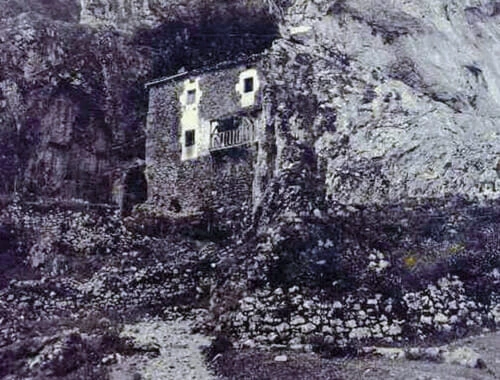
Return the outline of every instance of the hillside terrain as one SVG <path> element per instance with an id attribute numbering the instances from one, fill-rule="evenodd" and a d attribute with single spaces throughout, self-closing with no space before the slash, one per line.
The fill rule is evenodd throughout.
<path id="1" fill-rule="evenodd" d="M 208 373 L 191 346 L 175 340 L 154 341 L 153 325 L 166 337 L 172 330 L 189 341 L 189 329 L 217 337 L 205 352 L 212 370 L 224 378 L 276 376 L 277 369 L 292 376 L 332 376 L 336 378 L 395 378 L 414 369 L 423 380 L 439 370 L 441 378 L 496 378 L 499 368 L 491 352 L 498 346 L 498 333 L 471 343 L 484 360 L 445 359 L 446 350 L 422 352 L 480 332 L 497 330 L 500 319 L 500 68 L 500 4 L 485 0 L 437 0 L 379 2 L 362 0 L 240 0 L 228 3 L 220 0 L 86 0 L 76 1 L 8 0 L 0 11 L 0 333 L 0 377 L 85 379 L 147 376 L 175 350 L 189 358 L 163 373 Z M 225 234 L 212 233 L 232 215 L 226 210 L 206 210 L 214 216 L 210 221 L 153 217 L 141 205 L 122 214 L 123 185 L 130 173 L 141 173 L 145 158 L 147 99 L 144 83 L 158 77 L 238 59 L 256 53 L 263 54 L 267 71 L 265 145 L 255 164 L 255 179 L 263 189 L 245 227 Z M 372 358 L 366 347 L 391 347 L 408 355 L 403 362 Z M 192 340 L 208 343 L 197 334 Z M 339 358 L 360 358 L 352 363 Z M 189 316 L 191 325 L 179 320 Z"/>

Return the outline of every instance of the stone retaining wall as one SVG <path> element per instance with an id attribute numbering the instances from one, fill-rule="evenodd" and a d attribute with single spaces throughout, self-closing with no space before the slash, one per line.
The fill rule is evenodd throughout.
<path id="1" fill-rule="evenodd" d="M 497 295 L 492 297 L 490 306 L 478 303 L 466 294 L 463 282 L 456 278 L 446 277 L 420 291 L 406 293 L 400 301 L 364 290 L 335 299 L 323 299 L 319 296 L 308 297 L 301 294 L 302 290 L 297 286 L 286 289 L 262 289 L 252 295 L 239 300 L 237 310 L 221 317 L 220 321 L 224 331 L 229 331 L 239 338 L 241 343 L 246 346 L 259 346 L 284 345 L 298 350 L 309 349 L 311 341 L 343 347 L 360 341 L 387 344 L 402 343 L 406 341 L 420 341 L 439 334 L 459 336 L 468 330 L 485 326 L 494 327 L 500 323 L 500 299 Z M 500 273 L 496 272 L 492 276 L 500 285 Z"/>

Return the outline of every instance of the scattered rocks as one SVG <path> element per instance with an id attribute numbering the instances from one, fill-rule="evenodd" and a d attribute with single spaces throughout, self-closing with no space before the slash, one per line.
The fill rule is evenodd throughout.
<path id="1" fill-rule="evenodd" d="M 211 343 L 208 338 L 198 334 L 191 333 L 192 325 L 190 321 L 180 319 L 172 322 L 159 321 L 147 321 L 125 326 L 122 333 L 122 337 L 132 339 L 135 346 L 144 347 L 158 347 L 160 354 L 153 358 L 146 356 L 143 361 L 139 361 L 135 358 L 129 358 L 113 366 L 111 373 L 110 380 L 121 380 L 129 373 L 133 373 L 132 368 L 135 368 L 135 372 L 143 379 L 170 379 L 174 380 L 195 379 L 201 380 L 214 378 L 206 366 L 201 350 L 202 347 L 206 347 Z"/>
<path id="2" fill-rule="evenodd" d="M 373 354 L 387 358 L 393 360 L 399 360 L 405 358 L 405 353 L 403 349 L 397 348 L 391 348 L 377 347 L 369 350 L 367 350 Z"/>
<path id="3" fill-rule="evenodd" d="M 275 356 L 274 361 L 277 362 L 287 362 L 288 360 L 288 359 L 287 355 L 277 355 L 279 356 Z"/>
<path id="4" fill-rule="evenodd" d="M 470 368 L 477 368 L 482 369 L 486 368 L 486 364 L 479 354 L 470 348 L 466 347 L 461 347 L 459 348 L 452 349 L 443 352 L 442 356 L 444 361 L 447 363 L 455 364 Z"/>
<path id="5" fill-rule="evenodd" d="M 421 360 L 439 363 L 444 363 L 458 365 L 469 368 L 474 368 L 483 369 L 487 368 L 486 364 L 479 354 L 469 347 L 451 347 L 444 346 L 440 347 L 433 347 L 423 348 L 415 347 L 407 349 L 398 348 L 376 347 L 368 347 L 363 350 L 366 353 L 386 358 L 392 360 L 400 360 L 405 359 L 414 361 L 417 360 Z"/>

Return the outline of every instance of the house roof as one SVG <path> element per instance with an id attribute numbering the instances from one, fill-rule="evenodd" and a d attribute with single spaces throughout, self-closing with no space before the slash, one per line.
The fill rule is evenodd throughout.
<path id="1" fill-rule="evenodd" d="M 201 74 L 209 72 L 222 70 L 239 65 L 250 64 L 254 63 L 262 58 L 266 53 L 261 53 L 259 54 L 255 54 L 242 58 L 234 60 L 226 61 L 221 62 L 215 65 L 203 67 L 189 71 L 185 71 L 174 75 L 161 77 L 150 81 L 145 84 L 145 88 L 148 89 L 155 86 L 169 82 L 179 80 L 191 76 L 197 76 Z"/>

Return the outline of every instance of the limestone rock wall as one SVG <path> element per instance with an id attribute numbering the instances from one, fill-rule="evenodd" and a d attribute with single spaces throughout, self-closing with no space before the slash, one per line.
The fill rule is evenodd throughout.
<path id="1" fill-rule="evenodd" d="M 68 176 L 58 166 L 63 153 L 48 147 L 47 139 L 37 137 L 49 122 L 43 111 L 58 108 L 45 104 L 60 90 L 93 99 L 93 105 L 76 104 L 82 114 L 93 115 L 75 119 L 77 124 L 110 131 L 106 144 L 120 147 L 143 137 L 138 131 L 145 122 L 145 102 L 140 87 L 150 72 L 154 76 L 180 65 L 177 59 L 169 59 L 169 49 L 186 42 L 199 15 L 206 15 L 200 21 L 208 25 L 211 15 L 240 15 L 254 5 L 247 18 L 262 9 L 281 20 L 280 31 L 283 36 L 271 49 L 272 71 L 279 86 L 273 93 L 276 105 L 269 113 L 276 121 L 278 147 L 295 143 L 312 147 L 323 172 L 326 199 L 344 203 L 393 202 L 399 199 L 435 197 L 446 193 L 480 199 L 498 197 L 499 186 L 497 112 L 500 92 L 497 79 L 498 13 L 494 2 L 478 1 L 400 2 L 381 4 L 353 0 L 329 2 L 288 1 L 289 8 L 280 8 L 282 2 L 239 2 L 229 7 L 218 4 L 151 1 L 84 1 L 57 8 L 58 3 L 22 2 L 4 8 L 2 15 L 2 45 L 1 108 L 3 146 L 2 171 L 7 179 L 23 175 L 29 166 L 29 180 L 42 164 L 51 168 L 39 170 L 57 178 L 55 188 L 66 188 L 59 179 Z M 168 20 L 183 23 L 184 27 L 171 34 L 173 40 L 160 46 L 155 35 L 143 32 Z M 277 153 L 275 166 L 259 162 L 264 177 L 269 178 L 286 166 L 287 158 Z M 210 41 L 190 40 L 197 55 L 201 45 L 212 46 Z M 86 167 L 102 167 L 95 152 Z M 215 62 L 224 51 L 213 46 L 212 58 Z M 193 57 L 185 52 L 175 57 L 188 63 Z M 81 168 L 82 176 L 95 175 L 95 169 Z M 114 28 L 124 24 L 130 40 Z M 39 148 L 52 153 L 38 153 L 38 141 L 45 141 Z M 133 35 L 139 26 L 146 27 L 140 35 Z M 15 185 L 6 180 L 4 187 L 11 190 Z M 82 46 L 86 46 L 85 54 L 76 53 Z M 30 10 L 36 12 L 32 17 L 22 13 Z M 141 149 L 139 141 L 133 149 L 136 153 Z M 32 187 L 41 187 L 36 178 Z M 77 21 L 92 28 L 75 25 Z"/>
<path id="2" fill-rule="evenodd" d="M 276 58 L 272 65 L 276 76 L 293 96 L 278 93 L 279 103 L 275 115 L 285 114 L 288 123 L 279 126 L 285 136 L 293 135 L 297 144 L 312 145 L 318 158 L 326 168 L 325 175 L 326 198 L 343 203 L 389 203 L 408 198 L 440 197 L 445 194 L 460 195 L 473 199 L 498 198 L 500 182 L 498 167 L 500 140 L 498 129 L 498 62 L 493 58 L 497 49 L 499 32 L 494 3 L 449 1 L 413 3 L 405 2 L 378 3 L 357 1 L 315 2 L 296 1 L 286 16 L 287 38 L 276 43 L 272 50 Z M 301 95 L 312 104 L 312 110 L 295 105 L 301 104 Z M 297 134 L 296 128 L 305 130 Z"/>
<path id="3" fill-rule="evenodd" d="M 182 20 L 190 23 L 197 19 L 199 20 L 207 16 L 211 19 L 214 14 L 224 18 L 228 16 L 237 16 L 249 12 L 254 15 L 276 11 L 277 7 L 274 1 L 252 0 L 240 0 L 230 3 L 217 0 L 200 1 L 186 0 L 80 0 L 81 13 L 80 17 L 81 23 L 96 25 L 113 25 L 127 30 L 141 25 L 151 27 L 157 26 L 164 22 Z"/>
<path id="4" fill-rule="evenodd" d="M 142 88 L 143 80 L 151 65 L 150 59 L 132 47 L 132 43 L 129 39 L 109 31 L 96 31 L 67 22 L 55 21 L 38 14 L 22 13 L 14 17 L 0 20 L 0 43 L 2 47 L 0 82 L 0 106 L 1 132 L 4 138 L 2 144 L 10 148 L 3 151 L 2 160 L 2 181 L 7 192 L 13 191 L 17 182 L 17 191 L 51 197 L 78 198 L 98 202 L 110 201 L 113 180 L 120 175 L 114 171 L 128 158 L 143 155 L 144 148 L 139 142 L 146 103 Z"/>
<path id="5" fill-rule="evenodd" d="M 48 17 L 52 19 L 75 23 L 79 21 L 80 13 L 79 0 L 7 0 L 2 3 L 2 8 L 0 11 L 0 19 L 11 17 L 14 17 L 19 14 L 25 12 L 34 12 Z"/>

